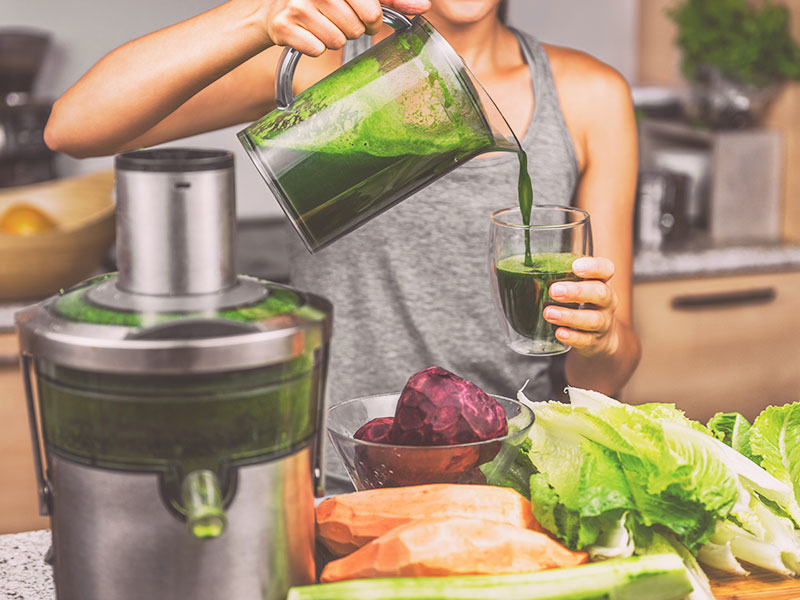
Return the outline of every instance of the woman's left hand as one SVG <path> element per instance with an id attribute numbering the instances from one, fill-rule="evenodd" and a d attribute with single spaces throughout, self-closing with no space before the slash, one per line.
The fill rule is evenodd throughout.
<path id="1" fill-rule="evenodd" d="M 563 306 L 551 305 L 545 308 L 543 314 L 547 321 L 558 326 L 555 333 L 558 340 L 572 347 L 584 356 L 610 355 L 614 353 L 619 343 L 616 327 L 615 314 L 618 303 L 617 295 L 608 283 L 615 271 L 614 263 L 607 258 L 595 257 L 581 257 L 572 263 L 573 272 L 583 281 L 562 281 L 551 284 L 549 290 L 551 299 L 555 302 L 567 304 L 582 304 L 584 308 L 568 308 Z"/>

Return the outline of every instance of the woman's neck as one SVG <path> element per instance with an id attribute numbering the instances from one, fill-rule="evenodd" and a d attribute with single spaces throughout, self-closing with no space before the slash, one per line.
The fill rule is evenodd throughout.
<path id="1" fill-rule="evenodd" d="M 467 23 L 456 23 L 437 14 L 434 9 L 424 15 L 450 44 L 474 72 L 478 72 L 495 69 L 499 62 L 503 62 L 504 48 L 508 40 L 509 31 L 499 20 L 495 10 L 478 21 Z"/>

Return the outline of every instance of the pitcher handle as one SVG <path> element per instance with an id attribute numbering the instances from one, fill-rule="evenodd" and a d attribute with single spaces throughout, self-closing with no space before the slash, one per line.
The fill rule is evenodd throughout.
<path id="1" fill-rule="evenodd" d="M 292 85 L 295 70 L 302 53 L 294 48 L 287 46 L 283 51 L 278 67 L 276 78 L 276 93 L 277 109 L 286 110 L 294 101 Z M 382 21 L 398 31 L 412 27 L 412 23 L 407 17 L 396 11 L 386 7 L 382 7 L 383 14 Z"/>

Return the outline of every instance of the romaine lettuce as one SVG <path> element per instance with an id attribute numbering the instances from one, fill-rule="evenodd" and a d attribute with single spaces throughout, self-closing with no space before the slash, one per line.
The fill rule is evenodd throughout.
<path id="1" fill-rule="evenodd" d="M 531 404 L 537 419 L 529 434 L 530 492 L 534 513 L 544 527 L 572 548 L 584 550 L 595 556 L 627 556 L 632 550 L 641 553 L 662 538 L 716 567 L 738 573 L 745 572 L 737 558 L 784 574 L 800 574 L 800 537 L 795 528 L 800 521 L 800 505 L 795 497 L 800 483 L 800 404 L 765 411 L 752 427 L 738 414 L 717 415 L 707 427 L 688 418 L 671 404 L 626 405 L 596 392 L 568 387 L 570 405 L 553 402 Z M 763 468 L 748 456 L 762 462 Z M 521 391 L 520 400 L 528 402 Z"/>
<path id="2" fill-rule="evenodd" d="M 783 406 L 769 406 L 756 418 L 750 433 L 749 443 L 752 453 L 760 458 L 761 464 L 766 471 L 793 489 L 795 499 L 800 503 L 800 402 Z"/>

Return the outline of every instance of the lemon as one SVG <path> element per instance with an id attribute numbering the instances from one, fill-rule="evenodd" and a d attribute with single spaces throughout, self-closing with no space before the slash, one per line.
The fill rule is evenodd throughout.
<path id="1" fill-rule="evenodd" d="M 38 208 L 28 204 L 15 204 L 6 210 L 0 217 L 0 233 L 16 235 L 33 235 L 51 231 L 56 228 L 56 224 L 52 218 Z"/>

